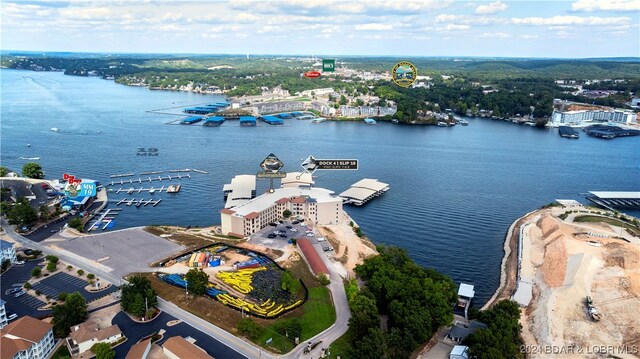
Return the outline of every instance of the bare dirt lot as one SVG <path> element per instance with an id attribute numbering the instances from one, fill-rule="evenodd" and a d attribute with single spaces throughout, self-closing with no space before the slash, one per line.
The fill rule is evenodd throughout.
<path id="1" fill-rule="evenodd" d="M 555 218 L 547 212 L 541 212 L 527 237 L 530 242 L 532 255 L 527 263 L 522 263 L 523 270 L 531 270 L 534 276 L 534 298 L 521 319 L 525 343 L 529 345 L 549 345 L 559 347 L 575 346 L 585 348 L 604 345 L 616 347 L 606 352 L 621 357 L 639 357 L 640 351 L 625 353 L 617 349 L 619 345 L 626 346 L 632 352 L 634 347 L 640 349 L 640 246 L 620 239 L 593 237 L 584 233 L 585 222 L 578 227 Z M 602 318 L 598 323 L 590 318 L 586 304 L 586 296 L 591 296 L 594 304 Z M 599 357 L 585 352 L 581 355 L 568 355 L 563 357 Z M 603 225 L 594 224 L 593 229 L 599 229 Z M 532 358 L 545 358 L 546 354 Z"/>

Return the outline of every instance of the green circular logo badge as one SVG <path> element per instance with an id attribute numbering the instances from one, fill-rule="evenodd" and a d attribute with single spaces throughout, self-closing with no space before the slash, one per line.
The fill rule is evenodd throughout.
<path id="1" fill-rule="evenodd" d="M 417 77 L 417 69 L 411 62 L 403 61 L 396 64 L 393 68 L 391 72 L 393 82 L 399 86 L 404 87 L 410 87 L 415 81 Z"/>

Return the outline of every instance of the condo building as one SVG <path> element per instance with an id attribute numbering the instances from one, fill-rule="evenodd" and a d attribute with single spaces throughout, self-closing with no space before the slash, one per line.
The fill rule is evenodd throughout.
<path id="1" fill-rule="evenodd" d="M 10 324 L 0 330 L 0 357 L 4 359 L 44 359 L 50 356 L 55 346 L 52 325 L 29 316 L 25 316 Z"/>
<path id="2" fill-rule="evenodd" d="M 637 122 L 637 114 L 631 111 L 613 110 L 608 111 L 602 110 L 595 111 L 593 110 L 567 111 L 560 111 L 554 110 L 554 111 L 551 117 L 551 124 L 556 125 L 568 124 L 572 123 L 577 124 L 585 122 L 594 122 L 598 123 L 611 122 L 623 124 L 631 124 Z"/>

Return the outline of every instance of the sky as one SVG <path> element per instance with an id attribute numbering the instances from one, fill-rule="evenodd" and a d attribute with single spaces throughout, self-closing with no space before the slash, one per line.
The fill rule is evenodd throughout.
<path id="1" fill-rule="evenodd" d="M 601 57 L 640 57 L 640 0 L 505 1 L 403 0 L 275 0 L 180 1 L 176 0 L 120 0 L 102 1 L 80 0 L 0 0 L 0 50 L 10 50 L 129 53 L 278 54 L 307 55 L 456 56 L 578 58 Z"/>

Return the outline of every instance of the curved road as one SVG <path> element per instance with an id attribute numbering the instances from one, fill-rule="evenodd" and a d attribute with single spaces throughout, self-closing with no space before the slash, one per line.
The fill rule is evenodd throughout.
<path id="1" fill-rule="evenodd" d="M 324 331 L 296 347 L 289 353 L 282 355 L 275 355 L 262 349 L 182 309 L 170 302 L 158 297 L 158 306 L 162 310 L 200 330 L 241 354 L 249 358 L 280 359 L 291 359 L 316 357 L 320 354 L 321 348 L 325 347 L 343 335 L 348 330 L 348 321 L 351 316 L 342 279 L 335 271 L 331 270 L 333 266 L 317 243 L 316 249 L 331 272 L 330 277 L 331 282 L 328 287 L 331 293 L 336 313 L 336 322 Z M 93 265 L 83 258 L 79 256 L 57 251 L 37 242 L 32 241 L 14 232 L 11 226 L 7 224 L 3 218 L 0 223 L 6 234 L 22 246 L 42 251 L 45 254 L 54 254 L 64 261 L 77 267 L 90 271 L 112 283 L 122 283 L 122 279 Z M 323 340 L 323 344 L 318 346 L 309 354 L 303 354 L 307 342 L 314 342 Z"/>

